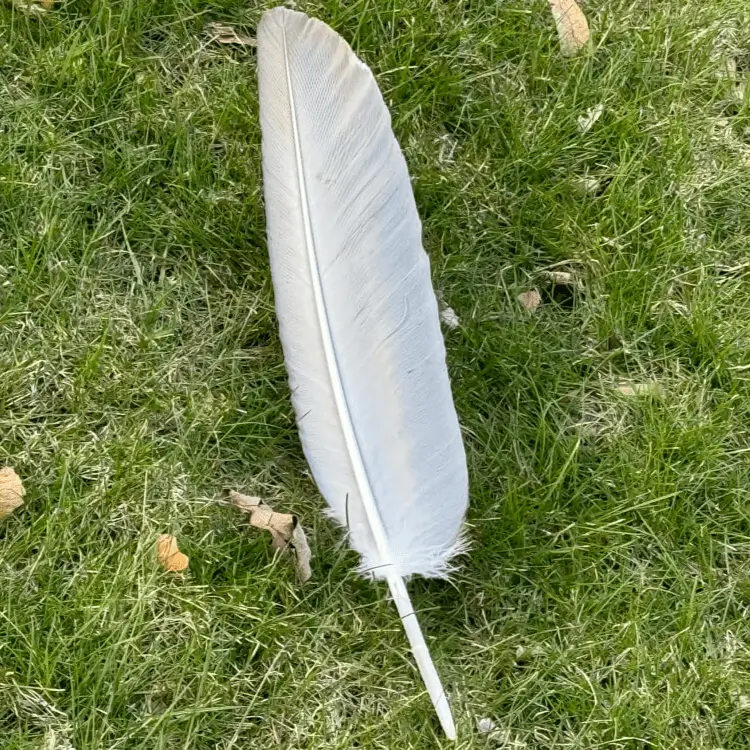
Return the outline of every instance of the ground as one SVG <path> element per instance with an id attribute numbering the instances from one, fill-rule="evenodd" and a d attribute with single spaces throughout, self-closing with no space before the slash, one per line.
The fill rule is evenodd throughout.
<path id="1" fill-rule="evenodd" d="M 750 732 L 750 260 L 750 18 L 744 0 L 612 0 L 582 3 L 592 28 L 592 50 L 574 59 L 562 58 L 546 1 L 330 0 L 297 4 L 337 28 L 376 72 L 413 177 L 436 289 L 461 322 L 446 334 L 450 370 L 472 477 L 468 552 L 451 582 L 414 580 L 411 590 L 458 721 L 460 748 L 746 749 Z M 26 504 L 0 525 L 0 733 L 4 750 L 228 750 L 232 748 L 447 748 L 410 658 L 400 623 L 382 588 L 356 577 L 356 558 L 327 519 L 298 444 L 275 320 L 265 241 L 254 48 L 211 43 L 205 26 L 222 21 L 252 37 L 265 3 L 224 0 L 63 0 L 39 14 L 10 3 L 0 9 L 0 461 L 15 468 L 27 486 Z M 228 488 L 254 493 L 303 519 L 313 551 L 313 579 L 300 586 L 291 567 L 221 499 Z M 165 574 L 154 562 L 154 540 L 165 531 L 176 535 L 191 564 L 184 574 Z M 517 296 L 535 288 L 542 304 L 527 312 Z M 578 120 L 601 105 L 601 118 L 585 133 Z M 549 271 L 573 274 L 569 285 L 553 285 Z M 492 719 L 494 732 L 477 731 L 481 719 Z"/>

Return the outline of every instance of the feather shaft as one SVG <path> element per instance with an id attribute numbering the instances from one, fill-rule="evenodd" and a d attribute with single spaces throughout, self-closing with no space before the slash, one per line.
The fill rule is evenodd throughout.
<path id="1" fill-rule="evenodd" d="M 305 172 L 301 151 L 294 95 L 291 85 L 291 77 L 289 72 L 286 27 L 282 29 L 285 64 L 300 195 L 305 233 L 307 256 L 315 300 L 315 304 L 329 374 L 338 415 L 360 494 L 377 548 L 385 561 L 384 566 L 392 565 L 385 529 L 375 502 L 353 426 L 350 410 L 347 403 L 332 339 L 328 313 L 323 295 L 319 269 L 311 223 L 310 210 L 306 187 Z"/>
<path id="2" fill-rule="evenodd" d="M 390 570 L 393 566 L 385 529 L 373 495 L 354 430 L 342 383 L 333 345 L 327 310 L 323 296 L 311 225 L 304 170 L 302 159 L 294 98 L 289 71 L 286 32 L 284 27 L 283 34 L 286 72 L 296 159 L 309 266 L 328 368 L 332 383 L 338 413 L 353 466 L 360 494 L 375 542 L 387 568 L 387 582 L 398 611 L 419 670 L 446 736 L 451 740 L 456 740 L 455 725 L 447 698 L 425 640 L 405 584 L 402 577 Z"/>
<path id="3" fill-rule="evenodd" d="M 390 591 L 399 614 L 413 654 L 417 663 L 421 675 L 444 732 L 449 740 L 456 740 L 456 730 L 451 710 L 445 692 L 426 643 L 416 614 L 414 610 L 403 579 L 397 575 L 389 575 L 387 579 Z"/>

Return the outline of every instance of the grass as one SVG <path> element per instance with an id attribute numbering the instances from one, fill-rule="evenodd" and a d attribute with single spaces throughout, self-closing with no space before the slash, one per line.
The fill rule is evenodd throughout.
<path id="1" fill-rule="evenodd" d="M 746 749 L 750 732 L 750 385 L 749 377 L 750 89 L 750 16 L 742 0 L 612 0 L 584 3 L 596 40 L 591 55 L 564 60 L 544 0 L 444 3 L 433 0 L 327 1 L 298 4 L 338 28 L 373 68 L 385 93 L 412 173 L 436 286 L 462 323 L 446 337 L 455 396 L 466 438 L 472 485 L 469 531 L 473 546 L 452 583 L 415 580 L 412 594 L 455 708 L 462 748 Z M 252 34 L 265 4 L 230 0 L 67 0 L 39 17 L 7 4 L 0 12 L 0 463 L 15 466 L 28 488 L 27 504 L 0 526 L 0 745 L 7 750 L 447 747 L 410 660 L 401 627 L 382 589 L 354 576 L 356 560 L 327 521 L 298 444 L 275 323 L 264 235 L 254 50 L 208 44 L 203 28 L 218 20 Z M 299 587 L 290 568 L 218 498 L 227 487 L 254 492 L 303 518 L 313 549 L 313 581 Z M 155 538 L 172 531 L 192 560 L 188 574 L 169 577 L 153 565 Z M 574 272 L 582 290 L 551 289 L 543 273 L 552 269 Z M 524 312 L 516 295 L 538 287 L 544 301 L 534 314 Z M 605 113 L 588 133 L 580 134 L 576 120 L 600 103 Z M 620 383 L 653 385 L 648 395 L 626 396 Z M 498 728 L 482 737 L 475 722 L 487 716 Z"/>

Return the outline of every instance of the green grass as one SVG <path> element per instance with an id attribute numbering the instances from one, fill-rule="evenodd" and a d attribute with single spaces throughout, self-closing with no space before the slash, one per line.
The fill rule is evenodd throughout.
<path id="1" fill-rule="evenodd" d="M 471 468 L 471 548 L 453 582 L 414 581 L 413 597 L 455 709 L 462 748 L 746 749 L 750 730 L 750 20 L 744 0 L 612 0 L 584 3 L 595 36 L 592 54 L 564 60 L 544 0 L 441 2 L 437 0 L 329 0 L 297 5 L 339 29 L 373 68 L 386 95 L 412 173 L 436 287 L 462 321 L 447 337 L 449 362 Z M 264 234 L 254 49 L 207 44 L 203 27 L 218 20 L 253 34 L 264 4 L 237 0 L 65 0 L 39 18 L 7 5 L 0 8 L 0 463 L 14 466 L 28 486 L 27 505 L 0 526 L 0 744 L 4 750 L 446 748 L 384 589 L 355 577 L 356 560 L 327 521 L 298 444 L 276 328 Z M 304 586 L 220 498 L 225 487 L 249 491 L 302 518 L 313 548 L 313 580 Z M 161 532 L 176 533 L 192 564 L 181 578 L 160 573 L 152 560 L 155 538 Z M 573 294 L 554 293 L 542 273 L 552 268 L 576 272 L 584 287 Z M 625 396 L 616 387 L 622 381 L 660 384 L 661 395 Z M 545 300 L 534 314 L 523 312 L 516 295 L 536 286 Z M 602 102 L 605 114 L 583 135 L 576 119 Z M 748 93 L 722 74 L 732 57 Z M 475 721 L 492 717 L 498 730 L 480 737 Z"/>

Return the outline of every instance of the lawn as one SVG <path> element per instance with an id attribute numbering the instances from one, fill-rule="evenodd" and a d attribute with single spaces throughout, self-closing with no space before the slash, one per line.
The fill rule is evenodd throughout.
<path id="1" fill-rule="evenodd" d="M 745 0 L 607 0 L 583 2 L 592 30 L 593 49 L 571 60 L 562 57 L 546 0 L 328 0 L 296 4 L 339 30 L 372 68 L 384 92 L 412 177 L 437 291 L 461 322 L 445 330 L 450 372 L 467 450 L 471 482 L 470 549 L 451 582 L 414 580 L 410 590 L 458 720 L 459 748 L 665 750 L 748 748 L 750 723 L 750 17 Z M 3 750 L 421 749 L 446 747 L 385 587 L 361 580 L 340 532 L 326 520 L 298 441 L 276 325 L 265 238 L 254 48 L 212 42 L 205 26 L 221 21 L 252 37 L 265 4 L 249 0 L 62 0 L 43 14 L 9 3 L 0 7 L 0 464 L 13 466 L 27 485 L 26 504 L 0 524 L 0 745 Z M 313 551 L 313 579 L 301 586 L 289 564 L 223 500 L 227 488 L 255 494 L 302 519 Z M 153 559 L 160 533 L 174 533 L 191 561 L 185 574 L 166 574 Z M 526 311 L 518 296 L 535 288 L 542 304 Z M 578 120 L 601 105 L 602 115 L 585 133 Z M 481 718 L 495 723 L 489 735 L 476 729 Z M 568 284 L 553 284 L 553 272 L 570 274 Z"/>

